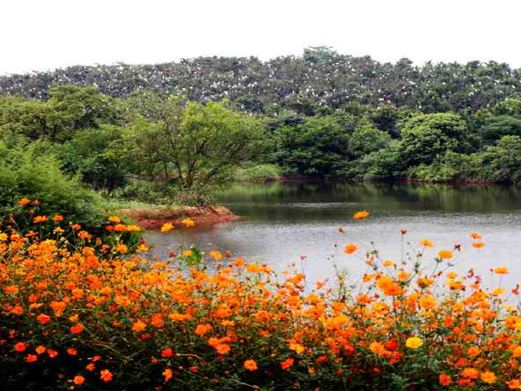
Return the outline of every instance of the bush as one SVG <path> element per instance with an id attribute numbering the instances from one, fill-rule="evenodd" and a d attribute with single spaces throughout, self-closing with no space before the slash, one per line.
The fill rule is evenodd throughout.
<path id="1" fill-rule="evenodd" d="M 271 164 L 261 164 L 250 167 L 237 169 L 233 177 L 234 181 L 255 182 L 261 182 L 278 180 L 281 175 L 281 171 L 279 167 L 275 165 Z"/>
<path id="2" fill-rule="evenodd" d="M 407 175 L 408 178 L 432 182 L 445 182 L 459 180 L 468 180 L 477 179 L 481 168 L 479 154 L 474 154 L 468 155 L 452 152 L 447 152 L 446 154 L 438 158 L 430 165 L 421 164 L 408 170 Z"/>
<path id="3" fill-rule="evenodd" d="M 318 280 L 314 288 L 306 287 L 305 275 L 298 273 L 277 275 L 267 266 L 246 263 L 240 258 L 233 260 L 214 250 L 206 257 L 195 249 L 186 250 L 177 258 L 179 269 L 172 269 L 169 263 L 149 263 L 137 257 L 123 258 L 127 248 L 116 242 L 104 246 L 102 255 L 96 256 L 88 240 L 73 253 L 60 247 L 60 240 L 39 241 L 11 230 L 0 234 L 0 373 L 4 389 L 143 389 L 212 390 L 265 389 L 430 390 L 475 388 L 480 390 L 519 389 L 519 368 L 521 356 L 521 310 L 508 304 L 501 288 L 487 290 L 475 274 L 461 275 L 449 269 L 457 257 L 451 251 L 438 249 L 429 263 L 432 242 L 425 240 L 401 258 L 411 263 L 383 261 L 373 249 L 359 259 L 370 266 L 360 284 L 352 287 L 344 273 L 338 272 L 335 287 Z M 344 247 L 345 257 L 356 257 L 360 250 L 352 243 Z M 478 248 L 485 246 L 479 234 L 472 232 L 472 246 Z M 500 276 L 508 272 L 503 266 L 492 271 Z M 362 220 L 367 214 L 360 211 L 354 218 Z"/>
<path id="4" fill-rule="evenodd" d="M 100 225 L 103 220 L 101 200 L 91 191 L 83 187 L 78 179 L 65 176 L 60 170 L 60 166 L 57 160 L 51 155 L 44 155 L 36 143 L 28 145 L 22 142 L 16 142 L 9 144 L 0 140 L 0 215 L 5 216 L 17 211 L 17 203 L 20 199 L 25 198 L 39 201 L 41 213 L 50 216 L 59 213 L 64 214 L 74 222 L 79 223 L 90 229 Z"/>

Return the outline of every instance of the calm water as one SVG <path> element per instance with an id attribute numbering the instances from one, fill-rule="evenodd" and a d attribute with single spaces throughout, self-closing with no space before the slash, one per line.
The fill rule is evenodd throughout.
<path id="1" fill-rule="evenodd" d="M 461 243 L 466 251 L 456 259 L 457 268 L 463 271 L 471 267 L 482 273 L 497 265 L 508 266 L 512 273 L 505 278 L 509 284 L 521 279 L 521 189 L 510 187 L 460 187 L 445 185 L 404 185 L 317 183 L 276 184 L 256 184 L 236 185 L 219 195 L 219 202 L 227 206 L 242 218 L 237 222 L 177 231 L 173 234 L 165 235 L 154 232 L 148 233 L 148 240 L 156 245 L 155 253 L 162 257 L 171 249 L 175 250 L 193 245 L 205 250 L 228 250 L 247 259 L 271 264 L 280 271 L 295 262 L 314 280 L 330 277 L 333 273 L 331 255 L 339 266 L 347 268 L 354 278 L 366 269 L 360 258 L 343 254 L 341 249 L 345 243 L 356 242 L 362 250 L 376 246 L 384 259 L 400 260 L 401 254 L 413 248 L 420 239 L 428 238 L 437 245 L 429 254 L 433 256 L 440 249 L 452 249 L 455 243 Z M 475 230 L 484 236 L 486 247 L 480 250 L 471 248 L 469 234 Z M 363 209 L 370 210 L 371 217 L 361 222 L 352 221 L 351 217 L 354 212 Z M 403 251 L 400 229 L 407 229 Z M 338 233 L 339 226 L 345 227 L 346 234 Z M 498 281 L 487 279 L 494 284 Z M 302 255 L 306 260 L 300 261 Z"/>

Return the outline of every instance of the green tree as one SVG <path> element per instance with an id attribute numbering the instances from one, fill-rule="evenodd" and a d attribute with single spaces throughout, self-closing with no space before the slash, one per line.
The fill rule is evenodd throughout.
<path id="1" fill-rule="evenodd" d="M 486 142 L 495 141 L 506 135 L 516 135 L 521 136 L 521 117 L 518 118 L 510 115 L 498 115 L 496 116 L 488 116 L 484 119 L 482 124 L 480 128 L 480 133 L 485 143 Z"/>
<path id="2" fill-rule="evenodd" d="M 54 142 L 63 142 L 73 137 L 77 131 L 89 128 L 97 128 L 102 123 L 117 123 L 121 118 L 119 107 L 113 98 L 99 94 L 95 87 L 80 87 L 69 85 L 55 86 L 49 90 L 49 98 L 46 102 L 8 97 L 0 97 L 0 133 L 21 134 L 32 139 L 46 138 Z"/>
<path id="3" fill-rule="evenodd" d="M 129 152 L 135 160 L 134 170 L 153 178 L 158 178 L 175 185 L 178 190 L 186 193 L 203 194 L 211 187 L 225 183 L 233 174 L 234 169 L 242 163 L 261 158 L 269 142 L 264 125 L 255 117 L 243 114 L 228 108 L 226 102 L 210 102 L 203 104 L 192 102 L 185 103 L 177 99 L 170 99 L 162 104 L 159 115 L 153 120 L 138 118 L 130 125 L 126 135 Z M 197 198 L 194 202 L 200 202 Z"/>
<path id="4" fill-rule="evenodd" d="M 352 130 L 345 126 L 340 119 L 333 116 L 309 117 L 304 123 L 294 126 L 284 126 L 277 130 L 278 147 L 275 160 L 289 173 L 323 177 L 328 176 L 344 176 L 348 161 L 352 158 L 349 149 L 350 134 Z"/>
<path id="5" fill-rule="evenodd" d="M 83 182 L 89 185 L 94 189 L 99 190 L 103 189 L 107 190 L 109 194 L 116 188 L 124 186 L 127 182 L 129 171 L 129 167 L 128 163 L 129 157 L 126 151 L 120 149 L 122 138 L 122 129 L 116 126 L 106 125 L 101 125 L 99 128 L 89 129 L 77 132 L 73 138 L 65 143 L 58 149 L 59 157 L 63 164 L 64 171 L 73 174 L 79 174 Z"/>
<path id="6" fill-rule="evenodd" d="M 391 138 L 389 134 L 377 129 L 370 125 L 366 125 L 357 128 L 351 136 L 349 144 L 352 155 L 356 158 L 360 158 L 371 153 L 385 148 L 389 145 Z"/>
<path id="7" fill-rule="evenodd" d="M 466 122 L 459 115 L 450 113 L 437 113 L 435 114 L 425 114 L 414 117 L 407 121 L 401 131 L 402 135 L 401 146 L 401 154 L 404 161 L 407 166 L 415 166 L 421 164 L 429 164 L 433 162 L 437 156 L 445 154 L 448 151 L 462 151 L 467 147 L 468 139 Z"/>
<path id="8" fill-rule="evenodd" d="M 519 183 L 521 180 L 521 137 L 514 135 L 502 136 L 495 146 L 489 146 L 481 155 L 481 178 L 497 182 L 511 182 Z"/>

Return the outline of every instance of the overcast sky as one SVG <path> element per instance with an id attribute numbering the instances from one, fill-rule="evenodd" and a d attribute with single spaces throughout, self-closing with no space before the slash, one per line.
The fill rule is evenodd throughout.
<path id="1" fill-rule="evenodd" d="M 428 60 L 443 61 L 493 60 L 521 67 L 521 29 L 519 19 L 521 12 L 521 0 L 240 0 L 0 0 L 0 74 L 52 69 L 75 64 L 150 63 L 166 62 L 190 57 L 211 55 L 234 56 L 258 56 L 264 59 L 287 54 L 301 54 L 304 47 L 322 45 L 331 46 L 341 53 L 356 55 L 369 55 L 380 61 L 395 61 L 405 56 L 420 64 Z"/>

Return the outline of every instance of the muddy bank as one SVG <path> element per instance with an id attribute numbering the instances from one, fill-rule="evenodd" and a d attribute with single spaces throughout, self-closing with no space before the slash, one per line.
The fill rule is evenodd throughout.
<path id="1" fill-rule="evenodd" d="M 135 208 L 118 210 L 118 213 L 129 217 L 136 221 L 141 226 L 146 229 L 159 229 L 164 223 L 171 223 L 177 226 L 184 226 L 181 222 L 184 218 L 190 218 L 198 225 L 209 225 L 238 220 L 239 216 L 236 215 L 227 208 L 223 206 L 209 206 L 199 207 L 177 206 L 170 207 L 162 206 L 152 208 Z"/>

